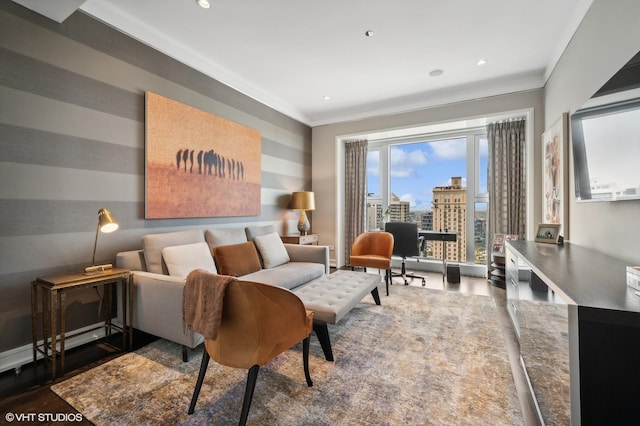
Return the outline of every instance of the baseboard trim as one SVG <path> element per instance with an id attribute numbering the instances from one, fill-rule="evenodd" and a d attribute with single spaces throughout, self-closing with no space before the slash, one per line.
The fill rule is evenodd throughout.
<path id="1" fill-rule="evenodd" d="M 14 348 L 0 353 L 0 373 L 13 369 L 18 373 L 24 364 L 32 363 L 33 359 L 33 347 L 31 343 L 20 347 Z M 101 339 L 106 336 L 103 322 L 93 324 L 79 329 L 68 332 L 79 333 L 99 327 L 102 327 L 90 333 L 81 334 L 65 340 L 65 348 L 69 349 L 80 346 L 87 343 Z M 38 352 L 37 359 L 42 359 L 43 355 Z M 37 344 L 42 344 L 42 339 Z"/>

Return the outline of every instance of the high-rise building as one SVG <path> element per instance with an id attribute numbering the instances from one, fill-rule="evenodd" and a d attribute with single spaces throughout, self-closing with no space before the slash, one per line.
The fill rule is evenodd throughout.
<path id="1" fill-rule="evenodd" d="M 390 195 L 389 206 L 390 210 L 389 221 L 394 222 L 409 222 L 410 207 L 410 203 L 407 201 L 401 201 L 399 197 L 392 193 Z"/>
<path id="2" fill-rule="evenodd" d="M 415 213 L 415 220 L 421 230 L 433 230 L 433 212 L 430 210 L 427 211 L 421 211 Z"/>
<path id="3" fill-rule="evenodd" d="M 367 212 L 366 216 L 367 220 L 367 230 L 371 230 L 382 229 L 383 225 L 383 216 L 382 205 L 378 203 L 373 203 L 371 202 L 367 204 Z"/>
<path id="4" fill-rule="evenodd" d="M 433 245 L 433 255 L 437 258 L 443 258 L 443 246 L 446 246 L 446 259 L 461 262 L 466 262 L 466 188 L 462 187 L 462 177 L 451 177 L 451 185 L 438 187 L 433 188 L 433 230 L 454 231 L 458 233 L 456 242 L 442 243 Z"/>

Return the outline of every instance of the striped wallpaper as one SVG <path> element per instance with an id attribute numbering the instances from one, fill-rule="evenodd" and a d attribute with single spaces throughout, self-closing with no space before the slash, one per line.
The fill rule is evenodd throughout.
<path id="1" fill-rule="evenodd" d="M 294 230 L 297 217 L 285 208 L 292 192 L 311 188 L 311 129 L 79 12 L 60 25 L 11 2 L 1 2 L 0 10 L 0 354 L 31 344 L 30 282 L 37 276 L 80 270 L 91 262 L 98 210 L 106 206 L 121 224 L 119 231 L 99 236 L 97 262 L 113 262 L 117 251 L 140 248 L 140 239 L 144 234 L 202 227 L 241 227 L 247 225 L 274 224 L 280 232 Z M 257 217 L 242 217 L 160 220 L 144 220 L 144 93 L 148 90 L 261 131 L 261 214 Z M 98 299 L 93 290 L 78 293 L 68 298 L 67 330 L 99 322 Z"/>

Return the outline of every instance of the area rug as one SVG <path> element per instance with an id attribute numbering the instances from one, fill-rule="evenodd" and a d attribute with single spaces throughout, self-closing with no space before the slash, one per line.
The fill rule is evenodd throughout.
<path id="1" fill-rule="evenodd" d="M 376 306 L 369 295 L 336 325 L 329 327 L 336 362 L 327 362 L 314 335 L 311 340 L 310 370 L 314 385 L 307 388 L 303 373 L 301 344 L 261 368 L 247 424 L 259 425 L 522 425 L 523 421 L 494 300 L 490 297 L 404 286 L 393 286 L 391 296 L 382 298 L 382 306 Z M 55 385 L 51 389 L 96 425 L 190 424 L 231 425 L 238 423 L 246 380 L 246 371 L 220 366 L 211 360 L 194 414 L 187 414 L 201 360 L 202 348 L 192 351 L 189 363 L 182 363 L 180 345 L 163 340 L 158 341 Z"/>

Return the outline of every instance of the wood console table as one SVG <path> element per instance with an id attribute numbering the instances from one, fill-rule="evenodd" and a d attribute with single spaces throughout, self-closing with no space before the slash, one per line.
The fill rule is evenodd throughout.
<path id="1" fill-rule="evenodd" d="M 526 241 L 506 241 L 507 307 L 519 340 L 521 361 L 527 374 L 537 410 L 543 424 L 599 425 L 604 424 L 636 424 L 638 418 L 636 404 L 640 396 L 640 298 L 626 283 L 626 262 L 590 249 L 569 243 L 560 246 Z"/>
<path id="2" fill-rule="evenodd" d="M 114 268 L 101 272 L 89 274 L 81 273 L 75 273 L 39 278 L 32 282 L 31 300 L 32 304 L 32 325 L 33 361 L 35 366 L 38 352 L 51 361 L 52 380 L 55 380 L 57 367 L 56 357 L 59 351 L 60 365 L 60 375 L 64 374 L 65 341 L 67 337 L 71 337 L 93 331 L 103 327 L 108 337 L 113 329 L 122 332 L 123 338 L 122 349 L 126 350 L 132 346 L 132 325 L 128 324 L 128 320 L 132 320 L 133 296 L 132 273 L 127 270 Z M 65 326 L 66 293 L 69 291 L 98 286 L 104 286 L 103 307 L 104 325 L 79 332 L 67 336 Z M 118 282 L 122 283 L 123 325 L 119 327 L 112 323 L 111 317 L 112 311 L 111 306 L 112 285 Z M 43 342 L 38 344 L 38 329 L 37 324 L 39 291 L 41 295 Z"/>
<path id="3" fill-rule="evenodd" d="M 281 236 L 281 240 L 285 243 L 304 245 L 318 245 L 318 238 L 319 240 L 318 234 L 298 235 L 300 234 L 293 234 L 289 235 L 285 235 Z"/>

